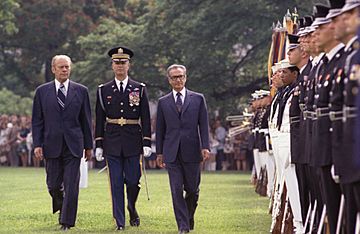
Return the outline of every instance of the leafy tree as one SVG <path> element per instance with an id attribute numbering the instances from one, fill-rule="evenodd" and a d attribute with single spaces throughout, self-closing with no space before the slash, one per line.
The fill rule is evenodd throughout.
<path id="1" fill-rule="evenodd" d="M 0 38 L 3 38 L 4 35 L 11 35 L 17 32 L 18 30 L 15 23 L 15 13 L 14 15 L 15 10 L 19 8 L 19 4 L 14 0 L 2 0 L 0 3 Z"/>
<path id="2" fill-rule="evenodd" d="M 270 0 L 248 1 L 225 1 L 203 0 L 180 1 L 172 0 L 165 1 L 159 0 L 154 0 L 145 5 L 139 4 L 137 20 L 130 20 L 125 23 L 114 23 L 104 20 L 97 30 L 79 40 L 80 44 L 86 55 L 86 60 L 81 62 L 78 76 L 93 89 L 102 80 L 106 80 L 111 74 L 107 65 L 105 52 L 110 48 L 117 45 L 127 45 L 135 51 L 131 73 L 134 78 L 145 82 L 149 88 L 151 98 L 156 100 L 158 96 L 169 90 L 168 84 L 165 78 L 166 67 L 173 63 L 182 63 L 188 67 L 188 87 L 204 93 L 208 100 L 210 109 L 215 110 L 219 109 L 223 113 L 237 113 L 251 92 L 258 88 L 267 88 L 267 58 L 270 46 L 272 22 L 283 16 L 288 8 L 292 9 L 297 4 L 301 10 L 308 8 L 311 12 L 310 2 L 304 1 L 274 1 Z"/>
<path id="3" fill-rule="evenodd" d="M 27 115 L 31 115 L 32 105 L 32 99 L 28 97 L 25 98 L 15 94 L 11 91 L 6 89 L 7 88 L 2 88 L 0 91 L 0 113 L 3 114 L 10 114 Z"/>

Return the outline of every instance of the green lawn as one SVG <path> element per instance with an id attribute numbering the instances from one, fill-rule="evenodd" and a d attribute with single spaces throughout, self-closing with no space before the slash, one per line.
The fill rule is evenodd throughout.
<path id="1" fill-rule="evenodd" d="M 199 205 L 195 217 L 195 230 L 190 233 L 268 233 L 271 217 L 268 213 L 268 199 L 255 194 L 253 186 L 249 182 L 250 175 L 236 172 L 225 172 L 221 173 L 203 173 L 202 176 Z M 51 233 L 58 232 L 59 226 L 57 222 L 58 215 L 51 215 L 51 200 L 46 188 L 44 168 L 14 168 L 0 167 L 0 233 Z M 137 207 L 141 220 L 141 227 L 127 227 L 125 233 L 178 233 L 172 206 L 167 173 L 163 171 L 148 171 L 148 179 L 150 194 L 150 201 L 147 200 L 144 183 L 137 203 Z M 115 225 L 112 215 L 107 173 L 98 174 L 96 170 L 89 170 L 89 187 L 80 191 L 77 223 L 75 227 L 71 229 L 69 233 L 113 233 Z"/>

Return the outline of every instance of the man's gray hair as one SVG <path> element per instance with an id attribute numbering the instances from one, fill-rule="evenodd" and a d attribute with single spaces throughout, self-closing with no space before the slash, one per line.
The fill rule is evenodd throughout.
<path id="1" fill-rule="evenodd" d="M 178 68 L 183 70 L 186 76 L 186 67 L 183 65 L 177 64 L 174 64 L 170 65 L 167 69 L 167 75 L 169 78 L 169 74 L 170 70 L 174 69 L 178 69 Z"/>
<path id="2" fill-rule="evenodd" d="M 71 63 L 69 64 L 72 64 L 71 58 L 69 56 L 65 55 L 55 55 L 52 59 L 51 66 L 55 66 L 54 65 L 57 59 L 58 59 L 62 58 L 67 60 Z"/>

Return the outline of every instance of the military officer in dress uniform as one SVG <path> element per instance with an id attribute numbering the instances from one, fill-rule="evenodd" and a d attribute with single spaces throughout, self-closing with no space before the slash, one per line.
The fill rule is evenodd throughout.
<path id="1" fill-rule="evenodd" d="M 331 134 L 330 130 L 331 124 L 329 116 L 329 102 L 332 80 L 334 76 L 333 72 L 343 52 L 344 45 L 334 38 L 334 34 L 333 25 L 331 19 L 327 18 L 328 12 L 322 17 L 316 18 L 313 25 L 318 26 L 315 32 L 316 42 L 318 48 L 326 53 L 322 60 L 322 64 L 316 77 L 315 78 L 314 108 L 316 116 L 313 122 L 313 144 L 314 142 L 313 153 L 314 163 L 315 167 L 319 168 L 321 186 L 323 199 L 326 205 L 326 210 L 327 218 L 330 228 L 330 233 L 336 233 L 336 227 L 341 195 L 340 186 L 333 179 L 331 173 L 331 168 L 333 164 L 331 153 L 331 148 L 327 146 L 331 141 Z"/>
<path id="2" fill-rule="evenodd" d="M 299 36 L 290 34 L 288 37 L 290 42 L 288 51 L 289 61 L 291 65 L 294 65 L 299 68 L 300 73 L 297 79 L 296 86 L 292 97 L 289 111 L 290 119 L 290 124 L 291 162 L 295 164 L 295 168 L 298 181 L 299 190 L 302 214 L 302 220 L 305 224 L 308 209 L 309 205 L 309 194 L 310 194 L 307 181 L 306 172 L 305 159 L 303 151 L 304 145 L 304 135 L 300 135 L 300 122 L 303 122 L 303 118 L 301 115 L 301 110 L 299 104 L 299 98 L 301 90 L 303 90 L 304 76 L 307 76 L 310 71 L 311 67 L 311 63 L 309 60 L 309 55 L 300 45 Z"/>
<path id="3" fill-rule="evenodd" d="M 355 135 L 356 143 L 354 150 L 354 162 L 360 169 L 360 115 L 358 114 L 357 113 L 356 120 L 356 131 Z M 359 180 L 353 183 L 353 190 L 355 195 L 356 201 L 357 213 L 358 211 L 357 218 L 357 230 L 360 231 L 360 180 Z M 360 65 L 359 67 L 360 61 L 360 53 L 359 48 L 358 48 L 354 58 L 355 64 L 353 69 L 355 77 L 357 78 L 358 84 L 359 86 L 360 82 Z M 360 95 L 357 95 L 356 104 L 357 102 L 357 112 L 359 112 L 360 108 Z M 360 22 L 360 18 L 356 18 L 352 20 L 354 25 L 354 26 L 358 26 Z M 357 33 L 357 38 L 359 38 L 360 36 L 360 30 L 358 30 Z"/>
<path id="4" fill-rule="evenodd" d="M 344 72 L 346 61 L 350 54 L 355 50 L 354 45 L 356 41 L 356 31 L 352 30 L 352 32 L 348 31 L 346 23 L 351 15 L 352 9 L 356 8 L 355 3 L 351 8 L 347 7 L 345 11 L 341 11 L 345 4 L 345 0 L 332 1 L 332 8 L 327 17 L 332 19 L 334 30 L 334 37 L 345 45 L 344 52 L 340 58 L 334 71 L 334 76 L 332 79 L 332 85 L 330 95 L 330 113 L 332 141 L 332 157 L 334 165 L 335 175 L 340 178 L 341 189 L 345 199 L 345 217 L 346 233 L 355 233 L 356 208 L 354 205 L 355 199 L 351 184 L 344 182 L 342 176 L 348 169 L 346 165 L 350 162 L 343 160 L 343 155 L 344 151 L 343 146 L 343 126 L 342 122 L 343 116 L 343 104 L 344 80 L 349 75 Z M 342 220 L 341 218 L 338 222 L 338 227 Z"/>
<path id="5" fill-rule="evenodd" d="M 144 154 L 145 157 L 150 156 L 151 152 L 151 132 L 149 104 L 146 91 L 145 84 L 137 82 L 128 77 L 128 72 L 130 65 L 130 60 L 133 55 L 132 51 L 125 47 L 117 47 L 107 51 L 112 61 L 112 68 L 115 78 L 107 83 L 99 85 L 97 92 L 96 113 L 96 122 L 95 133 L 96 149 L 95 153 L 97 161 L 102 161 L 105 157 L 109 173 L 113 210 L 113 216 L 116 220 L 117 230 L 124 230 L 125 226 L 124 189 L 124 184 L 126 184 L 127 200 L 127 208 L 129 212 L 131 226 L 140 226 L 140 220 L 135 205 L 140 189 L 140 178 L 141 174 L 140 155 Z"/>
<path id="6" fill-rule="evenodd" d="M 321 64 L 321 60 L 324 55 L 317 47 L 315 43 L 315 31 L 318 26 L 314 26 L 312 21 L 311 25 L 306 27 L 301 33 L 302 37 L 301 44 L 306 52 L 311 56 L 311 61 L 312 67 L 308 76 L 304 76 L 304 87 L 303 91 L 300 95 L 302 113 L 304 121 L 304 133 L 305 145 L 304 150 L 305 162 L 308 166 L 306 171 L 308 178 L 318 178 L 319 176 L 314 164 L 314 157 L 312 154 L 312 129 L 313 119 L 315 119 L 315 113 L 313 108 L 314 96 L 314 91 L 315 77 Z M 311 214 L 308 220 L 309 227 L 309 231 L 318 226 L 318 225 L 323 207 L 323 203 L 320 190 L 320 185 L 317 180 L 310 179 L 309 183 L 310 191 Z M 314 14 L 314 19 L 319 18 L 323 18 L 329 8 L 320 4 L 314 6 L 313 16 Z"/>

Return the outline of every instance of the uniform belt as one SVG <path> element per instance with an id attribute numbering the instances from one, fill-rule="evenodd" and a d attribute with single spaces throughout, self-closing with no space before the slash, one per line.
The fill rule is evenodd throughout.
<path id="1" fill-rule="evenodd" d="M 302 112 L 304 112 L 305 108 L 305 104 L 299 104 L 299 107 Z"/>
<path id="2" fill-rule="evenodd" d="M 343 115 L 344 119 L 351 118 L 356 118 L 357 116 L 357 109 L 358 108 L 354 107 L 345 106 L 343 109 Z"/>
<path id="3" fill-rule="evenodd" d="M 315 120 L 316 118 L 316 112 L 314 111 L 304 111 L 303 115 L 304 117 L 304 119 L 310 119 Z"/>
<path id="4" fill-rule="evenodd" d="M 121 126 L 126 125 L 135 125 L 139 124 L 139 119 L 125 119 L 122 117 L 118 119 L 116 119 L 106 118 L 106 122 L 109 123 L 113 124 L 117 124 Z"/>
<path id="5" fill-rule="evenodd" d="M 269 130 L 267 129 L 260 129 L 259 132 L 260 133 L 268 134 L 269 132 Z"/>
<path id="6" fill-rule="evenodd" d="M 276 124 L 274 123 L 270 123 L 269 125 L 269 129 L 277 129 Z"/>
<path id="7" fill-rule="evenodd" d="M 290 124 L 296 123 L 300 122 L 300 116 L 292 116 L 294 117 L 290 117 Z"/>
<path id="8" fill-rule="evenodd" d="M 333 121 L 342 120 L 343 118 L 343 111 L 330 111 L 329 113 L 329 117 L 331 121 Z"/>
<path id="9" fill-rule="evenodd" d="M 324 107 L 322 108 L 318 107 L 320 108 L 316 108 L 316 116 L 317 118 L 322 117 L 329 116 L 329 109 L 330 111 L 329 107 Z"/>

